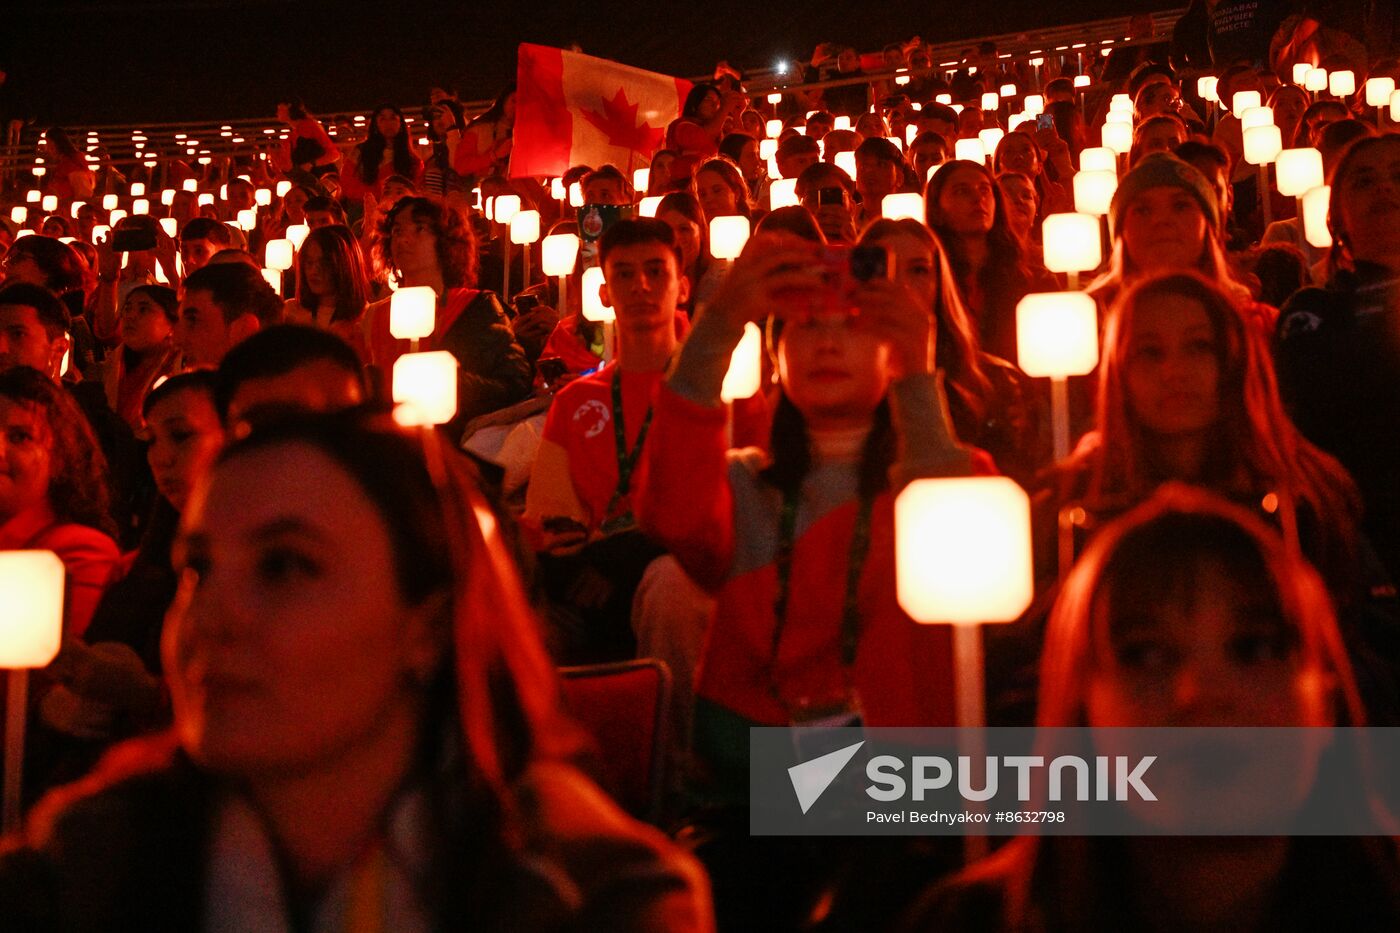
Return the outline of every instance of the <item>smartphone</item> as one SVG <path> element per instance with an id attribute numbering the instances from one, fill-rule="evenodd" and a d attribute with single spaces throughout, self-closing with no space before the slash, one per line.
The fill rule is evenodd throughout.
<path id="1" fill-rule="evenodd" d="M 156 246 L 156 238 L 153 230 L 140 227 L 113 230 L 111 241 L 113 252 L 128 252 L 154 250 Z"/>
<path id="2" fill-rule="evenodd" d="M 1036 126 L 1037 130 L 1051 129 L 1055 129 L 1055 124 L 1053 116 L 1047 113 L 1041 113 L 1036 116 Z"/>
<path id="3" fill-rule="evenodd" d="M 516 316 L 522 316 L 534 310 L 539 304 L 539 298 L 535 295 L 517 295 L 514 302 Z"/>
<path id="4" fill-rule="evenodd" d="M 819 188 L 816 193 L 818 206 L 833 205 L 842 206 L 845 204 L 846 196 L 845 190 L 838 186 Z"/>
<path id="5" fill-rule="evenodd" d="M 551 385 L 566 373 L 567 367 L 561 357 L 542 357 L 537 362 L 537 368 L 540 375 L 546 385 Z"/>

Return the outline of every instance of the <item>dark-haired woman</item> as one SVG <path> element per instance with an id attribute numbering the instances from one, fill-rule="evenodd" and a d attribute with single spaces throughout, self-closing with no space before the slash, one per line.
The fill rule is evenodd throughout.
<path id="1" fill-rule="evenodd" d="M 935 372 L 933 322 L 927 308 L 901 282 L 874 280 L 853 297 L 859 314 L 815 300 L 825 288 L 813 261 L 820 247 L 792 237 L 765 235 L 753 239 L 719 293 L 704 308 L 657 400 L 637 513 L 642 525 L 671 551 L 691 577 L 719 600 L 696 675 L 695 743 L 714 795 L 731 801 L 747 798 L 747 726 L 792 724 L 818 718 L 856 715 L 869 725 L 946 724 L 951 718 L 952 688 L 948 634 L 915 625 L 895 602 L 893 570 L 892 497 L 902 482 L 919 475 L 968 473 L 974 458 L 951 434 Z M 773 423 L 770 458 L 755 450 L 727 452 L 721 382 L 746 322 L 763 320 L 776 311 L 774 342 L 781 390 Z"/>
<path id="2" fill-rule="evenodd" d="M 687 96 L 680 116 L 667 127 L 664 147 L 675 152 L 676 157 L 671 166 L 671 179 L 675 182 L 690 178 L 701 163 L 716 156 L 727 124 L 745 108 L 748 99 L 739 93 L 724 93 L 713 84 L 700 83 L 693 86 Z"/>
<path id="3" fill-rule="evenodd" d="M 518 577 L 483 498 L 445 443 L 431 431 L 411 437 L 372 425 L 317 419 L 270 427 L 226 449 L 185 512 L 175 553 L 180 582 L 161 645 L 176 726 L 171 736 L 126 746 L 82 785 L 42 808 L 0 863 L 0 889 L 8 916 L 38 929 L 286 930 L 290 929 L 529 930 L 545 933 L 707 931 L 714 927 L 703 874 L 659 832 L 633 822 L 569 763 L 576 733 L 559 712 L 556 680 Z"/>
<path id="4" fill-rule="evenodd" d="M 983 349 L 1005 360 L 1017 360 L 1015 307 L 1027 293 L 1058 290 L 1056 280 L 1043 268 L 1030 265 L 1023 246 L 1009 225 L 1003 196 L 991 171 L 982 163 L 960 160 L 943 166 L 928 183 L 926 199 L 927 222 L 945 248 L 963 299 L 977 326 Z"/>
<path id="5" fill-rule="evenodd" d="M 97 177 L 89 166 L 87 156 L 77 148 L 63 128 L 55 126 L 49 128 L 45 134 L 45 142 L 56 158 L 55 165 L 49 166 L 45 178 L 44 192 L 59 197 L 60 204 L 76 199 L 85 199 L 93 196 Z"/>
<path id="6" fill-rule="evenodd" d="M 126 296 L 119 319 L 120 343 L 105 362 L 104 383 L 109 407 L 137 433 L 142 429 L 142 409 L 145 397 L 157 380 L 170 375 L 174 370 L 178 355 L 172 340 L 174 327 L 178 314 L 178 296 L 174 290 L 162 285 L 143 285 L 132 289 Z"/>
<path id="7" fill-rule="evenodd" d="M 82 635 L 119 559 L 109 507 L 106 463 L 84 415 L 66 391 L 46 375 L 20 365 L 0 374 L 0 532 L 0 550 L 52 550 L 62 559 L 68 572 L 64 605 L 64 636 L 71 638 Z"/>
<path id="8" fill-rule="evenodd" d="M 450 430 L 459 431 L 467 421 L 523 400 L 531 388 L 531 367 L 513 335 L 504 308 L 495 293 L 476 287 L 477 255 L 474 233 L 462 214 L 451 206 L 419 197 L 405 197 L 389 209 L 380 226 L 381 262 L 397 278 L 399 287 L 431 286 L 438 296 L 436 328 L 423 349 L 450 350 L 458 361 L 458 413 Z M 389 333 L 390 298 L 371 305 L 362 320 L 371 362 L 387 379 L 397 358 L 409 349 L 407 341 L 395 340 Z"/>
<path id="9" fill-rule="evenodd" d="M 468 122 L 453 155 L 452 166 L 468 187 L 474 182 L 491 175 L 506 173 L 512 146 L 516 107 L 516 90 L 513 84 L 501 91 L 489 108 Z"/>
<path id="10" fill-rule="evenodd" d="M 364 356 L 366 352 L 360 323 L 369 301 L 370 285 L 364 256 L 358 241 L 347 226 L 330 225 L 311 230 L 296 257 L 296 294 L 284 304 L 284 318 L 289 323 L 307 324 L 332 331 L 355 347 Z"/>
<path id="11" fill-rule="evenodd" d="M 344 198 L 353 202 L 361 200 L 368 194 L 378 198 L 383 192 L 383 181 L 392 175 L 401 175 L 417 185 L 421 179 L 423 165 L 410 147 L 409 133 L 401 111 L 394 106 L 383 106 L 376 110 L 370 122 L 366 140 L 354 149 L 351 156 L 340 175 Z"/>

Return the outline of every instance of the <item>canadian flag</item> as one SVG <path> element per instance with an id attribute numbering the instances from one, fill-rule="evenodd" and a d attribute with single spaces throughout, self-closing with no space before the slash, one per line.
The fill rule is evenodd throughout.
<path id="1" fill-rule="evenodd" d="M 534 44 L 521 44 L 519 48 L 515 123 L 509 174 L 513 177 L 560 177 L 570 166 L 613 164 L 626 173 L 645 166 L 663 141 L 666 127 L 678 116 L 692 82 L 586 55 Z"/>

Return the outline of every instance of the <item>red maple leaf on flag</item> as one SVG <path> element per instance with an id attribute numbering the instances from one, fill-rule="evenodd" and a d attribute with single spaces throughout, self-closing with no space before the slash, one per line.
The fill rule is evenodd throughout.
<path id="1" fill-rule="evenodd" d="M 664 128 L 656 128 L 644 121 L 638 123 L 637 116 L 639 105 L 630 103 L 623 88 L 619 87 L 615 95 L 609 100 L 603 100 L 603 113 L 585 109 L 580 113 L 588 123 L 606 135 L 610 145 L 636 152 L 650 154 L 660 145 L 664 136 Z"/>

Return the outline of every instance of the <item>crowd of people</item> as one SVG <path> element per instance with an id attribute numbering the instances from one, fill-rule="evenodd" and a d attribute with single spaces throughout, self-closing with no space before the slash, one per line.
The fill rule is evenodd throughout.
<path id="1" fill-rule="evenodd" d="M 757 839 L 748 836 L 749 727 L 839 722 L 872 726 L 951 726 L 958 688 L 949 627 L 916 624 L 896 598 L 894 498 L 923 477 L 1008 476 L 1032 499 L 1037 599 L 987 644 L 987 721 L 1026 726 L 1352 726 L 1400 724 L 1400 409 L 1400 132 L 1395 105 L 1368 105 L 1367 80 L 1400 80 L 1400 63 L 1306 16 L 1254 40 L 1209 2 L 1202 40 L 1150 43 L 1150 21 L 1112 55 L 1026 62 L 977 46 L 954 72 L 938 71 L 918 38 L 868 55 L 826 43 L 776 104 L 725 63 L 691 90 L 644 175 L 579 164 L 558 179 L 510 177 L 515 88 L 469 120 L 452 87 L 433 87 L 416 131 L 396 106 L 322 123 L 297 99 L 277 104 L 282 138 L 231 158 L 114 163 L 53 126 L 0 204 L 0 550 L 54 550 L 68 570 L 61 651 L 30 680 L 23 827 L 0 846 L 0 911 L 5 929 L 786 930 L 1395 929 L 1400 923 L 1400 859 L 1390 838 L 1016 839 L 973 865 L 938 841 Z M 1069 380 L 1070 454 L 1055 458 L 1050 382 L 1022 371 L 1016 312 L 1027 295 L 1080 289 L 1097 305 L 1101 351 L 1093 374 Z M 641 659 L 666 672 L 642 803 L 613 786 L 597 759 L 618 753 L 569 677 Z M 1287 148 L 1321 153 L 1330 247 L 1244 155 L 1240 91 L 1255 91 Z M 1099 266 L 1072 276 L 1047 269 L 1046 217 L 1082 210 L 1075 177 L 1092 157 L 1116 176 Z M 404 366 L 425 352 L 451 355 L 456 374 L 454 414 L 428 427 L 400 399 Z M 544 275 L 541 243 L 517 245 L 493 207 L 509 196 L 541 216 L 541 233 L 584 241 L 570 273 Z M 430 336 L 400 339 L 395 294 L 427 287 L 436 305 Z M 760 385 L 740 399 L 727 386 L 737 347 L 758 328 Z M 752 233 L 737 260 L 715 258 L 712 224 L 746 217 Z M 1297 62 L 1354 76 L 1344 94 L 1299 87 Z M 1101 126 L 1127 119 L 1132 146 L 1097 147 Z M 890 195 L 922 195 L 920 216 L 887 216 Z"/>

